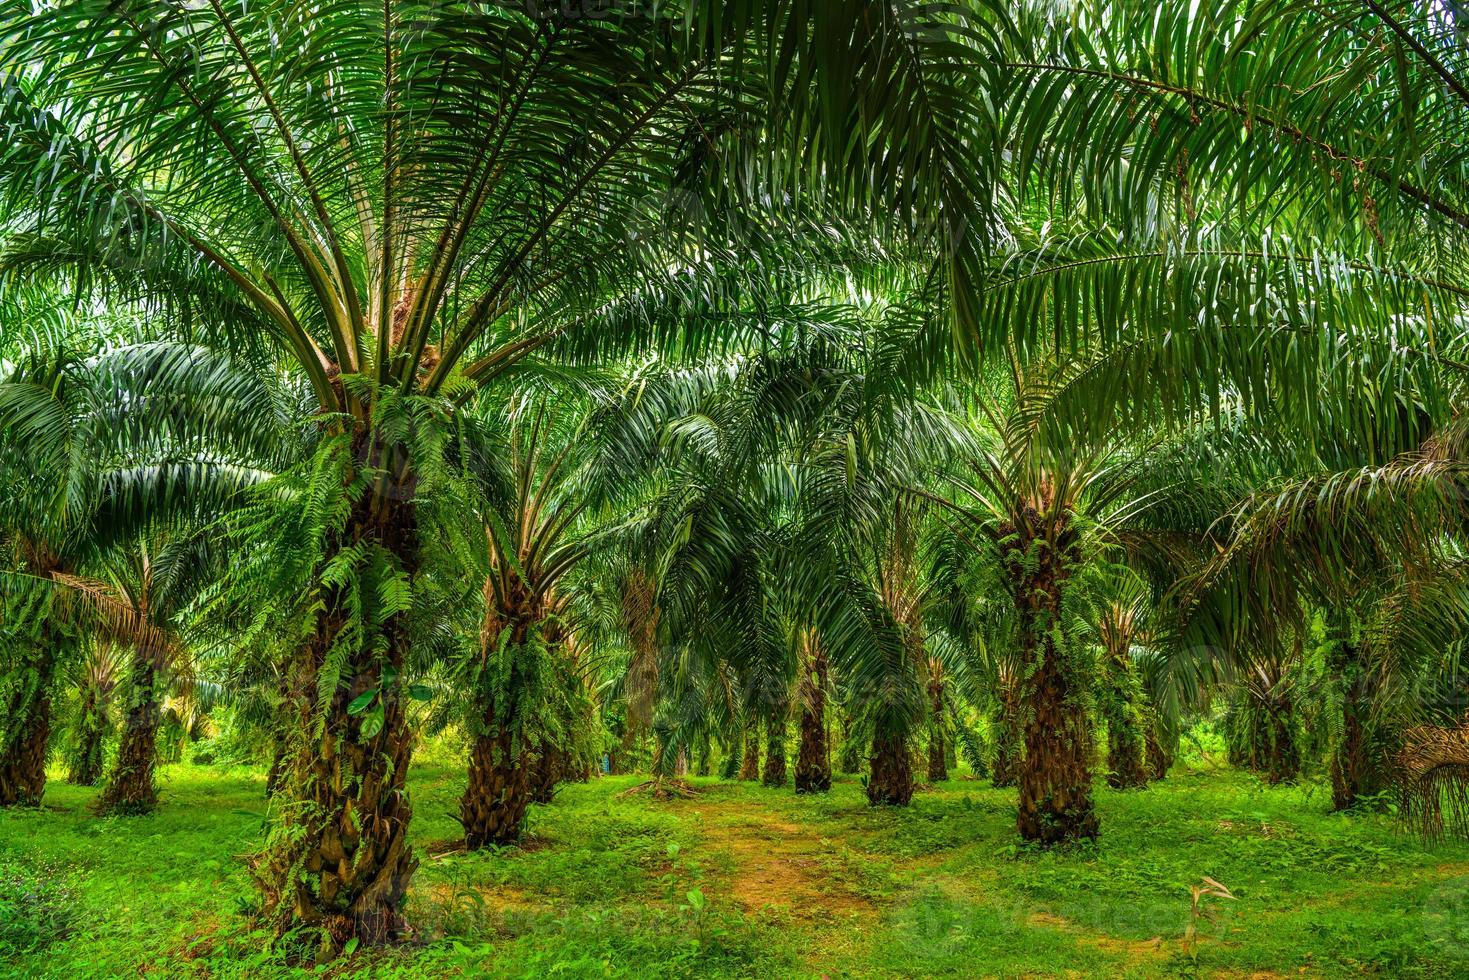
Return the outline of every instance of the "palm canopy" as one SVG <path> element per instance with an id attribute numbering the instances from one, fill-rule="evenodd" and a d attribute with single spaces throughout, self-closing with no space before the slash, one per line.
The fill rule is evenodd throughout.
<path id="1" fill-rule="evenodd" d="M 1019 229 L 1008 256 L 990 273 L 982 302 L 998 339 L 1009 335 L 1028 350 L 1075 351 L 1102 347 L 1131 352 L 1087 392 L 1099 404 L 1143 412 L 1185 410 L 1200 392 L 1226 398 L 1231 393 L 1303 427 L 1325 422 L 1390 456 L 1419 411 L 1442 418 L 1463 365 L 1463 141 L 1444 137 L 1462 130 L 1469 107 L 1446 82 L 1463 60 L 1444 10 L 1343 0 L 1302 11 L 1284 2 L 1214 2 L 1159 11 L 1103 0 L 1024 10 L 1005 33 L 1003 131 Z"/>
<path id="2" fill-rule="evenodd" d="M 817 243 L 831 205 L 867 203 L 876 192 L 899 218 L 896 238 L 922 243 L 932 187 L 939 187 L 942 224 L 967 231 L 933 261 L 959 271 L 985 227 L 974 211 L 984 199 L 976 104 L 966 98 L 977 69 L 959 12 L 902 3 L 859 11 L 843 4 L 689 4 L 676 8 L 611 8 L 586 18 L 514 3 L 371 6 L 356 2 L 171 5 L 84 2 L 34 8 L 18 1 L 5 7 L 2 112 L 10 138 L 0 162 L 10 213 L 4 267 L 12 273 L 41 266 L 72 270 L 74 282 L 161 296 L 271 336 L 308 377 L 322 406 L 364 414 L 332 381 L 339 372 L 436 392 L 456 373 L 484 379 L 531 350 L 553 342 L 606 351 L 640 340 L 636 313 L 653 292 L 750 314 L 751 296 L 802 273 L 792 262 L 792 242 Z M 653 319 L 663 336 L 703 345 L 731 329 Z M 810 253 L 847 261 L 854 256 L 839 240 Z"/>

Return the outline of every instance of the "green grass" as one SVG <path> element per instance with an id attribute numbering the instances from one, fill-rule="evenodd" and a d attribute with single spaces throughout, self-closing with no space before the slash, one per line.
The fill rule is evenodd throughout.
<path id="1" fill-rule="evenodd" d="M 907 810 L 871 810 L 855 780 L 844 779 L 824 798 L 703 779 L 699 798 L 666 803 L 620 794 L 638 781 L 623 776 L 565 788 L 552 806 L 534 809 L 526 846 L 494 854 L 423 856 L 409 908 L 417 940 L 395 950 L 361 955 L 321 972 L 341 977 L 541 976 L 807 976 L 1019 975 L 1128 976 L 1469 976 L 1469 845 L 1427 846 L 1398 832 L 1387 817 L 1331 815 L 1319 788 L 1266 788 L 1241 773 L 1182 773 L 1141 793 L 1097 792 L 1105 831 L 1097 845 L 1050 853 L 1018 847 L 1012 831 L 1013 792 L 963 780 L 921 791 Z M 259 843 L 266 814 L 259 771 L 179 766 L 164 769 L 164 806 L 150 817 L 98 819 L 87 808 L 96 792 L 52 783 L 44 811 L 0 812 L 0 977 L 257 977 L 309 975 L 278 962 L 242 914 L 253 894 L 241 857 Z M 416 836 L 424 844 L 453 838 L 459 767 L 428 761 L 412 774 Z M 1192 950 L 1184 945 L 1192 885 L 1207 875 L 1229 886 L 1237 901 L 1211 901 Z"/>

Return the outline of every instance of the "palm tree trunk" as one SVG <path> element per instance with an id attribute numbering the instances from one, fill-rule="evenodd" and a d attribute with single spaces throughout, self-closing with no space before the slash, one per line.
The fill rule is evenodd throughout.
<path id="1" fill-rule="evenodd" d="M 1018 690 L 1002 684 L 1000 695 L 1001 708 L 995 726 L 996 739 L 991 778 L 994 788 L 1004 788 L 1017 785 L 1023 753 L 1023 734 L 1019 719 Z"/>
<path id="2" fill-rule="evenodd" d="M 1040 645 L 1043 652 L 1038 669 L 1025 683 L 1026 700 L 1030 708 L 1023 731 L 1025 757 L 1020 768 L 1018 829 L 1023 839 L 1048 844 L 1095 837 L 1099 829 L 1091 794 L 1091 737 L 1084 709 L 1062 668 L 1052 640 L 1047 636 Z"/>
<path id="3" fill-rule="evenodd" d="M 1333 794 L 1333 808 L 1337 811 L 1351 809 L 1361 798 L 1374 795 L 1383 788 L 1382 768 L 1374 758 L 1371 729 L 1372 709 L 1368 678 L 1370 665 L 1364 662 L 1364 647 L 1350 641 L 1349 634 L 1335 637 L 1330 663 L 1341 691 L 1343 716 L 1341 740 L 1333 747 L 1330 763 Z"/>
<path id="4" fill-rule="evenodd" d="M 1101 700 L 1101 713 L 1107 727 L 1108 744 L 1107 761 L 1108 769 L 1107 782 L 1113 789 L 1131 789 L 1145 787 L 1150 779 L 1145 763 L 1146 741 L 1143 729 L 1145 706 L 1141 704 L 1142 692 L 1129 662 L 1114 654 L 1109 660 Z"/>
<path id="5" fill-rule="evenodd" d="M 1271 706 L 1267 716 L 1268 731 L 1266 741 L 1266 752 L 1264 774 L 1267 782 L 1274 784 L 1292 782 L 1299 776 L 1302 760 L 1295 728 L 1295 716 L 1293 703 L 1285 702 Z"/>
<path id="6" fill-rule="evenodd" d="M 838 769 L 842 774 L 853 775 L 860 773 L 862 769 L 864 750 L 862 740 L 857 737 L 854 724 L 849 712 L 844 709 L 836 712 L 841 720 L 841 747 L 838 757 Z"/>
<path id="7" fill-rule="evenodd" d="M 743 781 L 754 781 L 760 778 L 760 758 L 758 721 L 751 712 L 747 717 L 743 740 L 742 756 L 739 777 Z"/>
<path id="8" fill-rule="evenodd" d="M 767 721 L 767 754 L 762 779 L 764 785 L 770 787 L 783 787 L 787 781 L 787 764 L 785 740 L 786 736 L 786 712 L 778 709 Z"/>
<path id="9" fill-rule="evenodd" d="M 524 740 L 517 737 L 512 725 L 496 726 L 492 717 L 484 719 L 484 733 L 476 738 L 469 769 L 469 783 L 461 802 L 460 820 L 464 830 L 466 848 L 473 850 L 489 845 L 510 845 L 520 839 L 531 798 L 530 771 Z"/>
<path id="10" fill-rule="evenodd" d="M 556 747 L 543 742 L 538 751 L 525 729 L 528 709 L 521 700 L 532 687 L 525 671 L 534 669 L 531 648 L 545 639 L 536 635 L 545 620 L 545 609 L 533 602 L 523 589 L 506 597 L 487 634 L 497 636 L 508 627 L 506 649 L 511 659 L 509 673 L 498 690 L 481 692 L 482 709 L 470 762 L 467 787 L 461 801 L 461 817 L 467 849 L 474 850 L 489 845 L 504 846 L 518 841 L 522 837 L 529 804 L 538 796 L 547 803 L 563 763 L 557 758 Z"/>
<path id="11" fill-rule="evenodd" d="M 130 705 L 125 720 L 114 769 L 98 801 L 99 813 L 136 814 L 151 812 L 158 804 L 154 773 L 158 757 L 157 744 L 161 715 L 157 686 L 157 663 L 154 651 L 139 646 L 134 652 L 130 669 Z"/>
<path id="12" fill-rule="evenodd" d="M 870 763 L 871 768 L 866 790 L 870 805 L 888 805 L 907 806 L 911 800 L 914 789 L 911 755 L 904 739 L 896 735 L 875 735 L 873 742 Z"/>
<path id="13" fill-rule="evenodd" d="M 1267 692 L 1247 685 L 1235 710 L 1232 736 L 1229 741 L 1231 764 L 1255 771 L 1270 785 L 1291 782 L 1299 775 L 1301 764 L 1300 749 L 1296 735 L 1295 710 L 1291 692 L 1285 685 L 1278 683 Z"/>
<path id="14" fill-rule="evenodd" d="M 1145 787 L 1149 781 L 1149 774 L 1145 764 L 1146 741 L 1135 728 L 1120 723 L 1114 727 L 1109 720 L 1108 731 L 1108 785 L 1115 789 L 1132 789 Z"/>
<path id="15" fill-rule="evenodd" d="M 1018 568 L 1013 593 L 1020 616 L 1020 633 L 1024 670 L 1021 691 L 1026 710 L 1023 728 L 1024 757 L 1020 769 L 1017 829 L 1024 840 L 1050 844 L 1095 837 L 1100 829 L 1092 798 L 1092 736 L 1081 697 L 1085 686 L 1057 644 L 1056 631 L 1061 628 L 1062 590 L 1068 571 L 1063 562 L 1070 561 L 1075 531 L 1066 527 L 1050 529 L 1049 539 L 1027 525 L 1024 545 L 1013 567 Z"/>
<path id="16" fill-rule="evenodd" d="M 24 714 L 16 722 L 13 735 L 8 741 L 0 755 L 0 807 L 19 806 L 39 806 L 44 794 L 46 778 L 45 766 L 50 728 L 51 706 L 49 696 L 42 693 L 30 699 Z"/>
<path id="17" fill-rule="evenodd" d="M 944 699 L 944 681 L 941 673 L 936 671 L 931 674 L 928 684 L 928 690 L 930 701 L 930 720 L 928 746 L 927 771 L 928 782 L 935 783 L 947 781 L 949 777 L 948 770 L 947 742 L 945 734 Z"/>
<path id="18" fill-rule="evenodd" d="M 319 714 L 315 697 L 303 697 L 294 706 L 299 716 L 289 730 L 294 738 L 287 775 L 277 796 L 285 801 L 279 826 L 254 864 L 254 874 L 265 896 L 265 912 L 281 935 L 306 927 L 321 936 L 317 960 L 334 958 L 352 939 L 367 947 L 398 940 L 407 930 L 402 908 L 417 862 L 408 839 L 412 813 L 406 787 L 413 745 L 404 699 L 384 675 L 400 676 L 408 660 L 411 641 L 405 615 L 396 615 L 383 626 L 383 649 L 351 649 L 343 656 L 339 639 L 352 623 L 348 596 L 338 589 L 327 590 L 314 632 L 292 666 L 291 690 L 316 692 L 329 656 L 342 662 L 332 675 L 344 679 L 334 690 L 321 692 L 328 700 Z M 417 569 L 417 526 L 409 488 L 399 486 L 378 502 L 368 493 L 356 505 L 342 541 L 376 541 L 409 576 Z M 377 694 L 367 709 L 350 710 L 355 700 L 374 690 Z"/>
<path id="19" fill-rule="evenodd" d="M 106 734 L 106 719 L 104 706 L 99 703 L 100 699 L 97 690 L 89 687 L 82 703 L 76 734 L 76 746 L 69 770 L 67 780 L 70 784 L 80 786 L 95 786 L 102 778 L 104 763 L 104 745 Z"/>
<path id="20" fill-rule="evenodd" d="M 1349 700 L 1344 706 L 1343 732 L 1341 742 L 1333 752 L 1330 765 L 1333 793 L 1333 809 L 1339 811 L 1349 809 L 1356 804 L 1359 797 L 1368 795 L 1367 782 L 1368 761 L 1366 750 L 1365 727 L 1357 712 L 1357 706 Z"/>
<path id="21" fill-rule="evenodd" d="M 565 778 L 570 760 L 567 752 L 543 740 L 536 761 L 531 770 L 530 779 L 531 802 L 545 805 L 553 801 L 556 788 Z"/>
<path id="22" fill-rule="evenodd" d="M 1172 763 L 1171 759 L 1156 731 L 1156 725 L 1149 725 L 1145 737 L 1148 769 L 1150 778 L 1156 781 L 1164 779 Z"/>
<path id="23" fill-rule="evenodd" d="M 22 647 L 17 668 L 22 679 L 9 703 L 7 716 L 0 718 L 0 807 L 40 805 L 44 795 L 51 720 L 50 692 L 62 657 L 56 647 L 64 640 L 44 622 L 35 644 Z"/>
<path id="24" fill-rule="evenodd" d="M 825 695 L 827 683 L 828 662 L 825 650 L 817 643 L 813 643 L 810 658 L 801 680 L 800 689 L 801 717 L 798 756 L 795 772 L 795 788 L 798 793 L 825 792 L 831 787 L 831 771 L 825 715 Z"/>

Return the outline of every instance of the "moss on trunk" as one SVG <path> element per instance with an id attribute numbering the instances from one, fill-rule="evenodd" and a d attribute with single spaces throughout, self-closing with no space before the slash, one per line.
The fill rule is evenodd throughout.
<path id="1" fill-rule="evenodd" d="M 1023 736 L 1018 685 L 1002 680 L 998 694 L 1000 706 L 993 728 L 995 741 L 991 772 L 992 785 L 997 788 L 1005 788 L 1015 786 L 1018 780 L 1023 751 Z"/>
<path id="2" fill-rule="evenodd" d="M 558 785 L 566 780 L 571 760 L 568 752 L 543 740 L 529 774 L 529 785 L 532 802 L 545 805 L 552 802 Z"/>
<path id="3" fill-rule="evenodd" d="M 49 696 L 41 694 L 30 699 L 21 713 L 16 715 L 12 733 L 0 753 L 0 806 L 38 806 L 43 798 L 46 780 L 45 767 L 51 723 L 51 705 Z"/>
<path id="4" fill-rule="evenodd" d="M 1115 653 L 1109 659 L 1100 699 L 1101 715 L 1107 727 L 1107 782 L 1113 789 L 1132 789 L 1145 787 L 1150 780 L 1145 758 L 1146 749 L 1145 720 L 1146 707 L 1142 702 L 1143 694 L 1129 662 Z"/>
<path id="5" fill-rule="evenodd" d="M 70 784 L 80 786 L 95 786 L 102 778 L 105 759 L 105 743 L 107 732 L 107 721 L 105 705 L 99 703 L 100 699 L 97 691 L 89 687 L 79 708 L 74 747 L 71 755 L 67 780 Z"/>
<path id="6" fill-rule="evenodd" d="M 1065 641 L 1062 592 L 1076 558 L 1077 536 L 1068 516 L 1027 511 L 1015 527 L 1000 529 L 1000 540 L 1010 542 L 1008 553 L 1013 598 L 1018 612 L 1023 674 L 1020 689 L 1023 718 L 1024 757 L 1020 766 L 1017 829 L 1024 840 L 1050 844 L 1095 837 L 1100 829 L 1092 798 L 1092 738 L 1083 697 L 1088 687 L 1081 673 L 1080 653 Z"/>
<path id="7" fill-rule="evenodd" d="M 18 655 L 15 661 L 6 663 L 8 703 L 0 706 L 6 713 L 0 717 L 0 807 L 21 806 L 39 806 L 43 799 L 46 782 L 46 767 L 52 723 L 51 693 L 65 651 L 70 650 L 71 636 L 58 631 L 50 622 L 44 622 L 32 643 L 17 639 Z M 48 570 L 56 567 L 48 564 L 40 567 Z"/>
<path id="8" fill-rule="evenodd" d="M 1149 726 L 1146 735 L 1146 749 L 1148 770 L 1150 778 L 1154 780 L 1161 780 L 1165 778 L 1172 763 L 1171 755 L 1167 751 L 1157 733 L 1155 724 Z"/>
<path id="9" fill-rule="evenodd" d="M 1351 809 L 1363 799 L 1379 794 L 1387 783 L 1385 760 L 1387 753 L 1382 750 L 1373 717 L 1373 673 L 1364 647 L 1352 641 L 1344 629 L 1335 636 L 1328 663 L 1339 692 L 1342 715 L 1341 736 L 1333 743 L 1330 759 L 1333 807 L 1337 811 Z"/>

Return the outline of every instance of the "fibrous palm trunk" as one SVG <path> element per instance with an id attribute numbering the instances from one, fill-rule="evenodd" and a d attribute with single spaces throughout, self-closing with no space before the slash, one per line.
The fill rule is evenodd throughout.
<path id="1" fill-rule="evenodd" d="M 318 960 L 333 958 L 352 939 L 366 947 L 395 941 L 408 931 L 402 908 L 417 862 L 408 840 L 412 813 L 406 786 L 413 745 L 404 700 L 388 681 L 402 675 L 411 643 L 405 616 L 397 613 L 382 626 L 382 649 L 350 648 L 335 675 L 344 679 L 335 689 L 320 692 L 327 704 L 318 713 L 315 697 L 304 697 L 291 706 L 297 712 L 287 774 L 277 795 L 284 800 L 281 825 L 254 864 L 254 874 L 265 895 L 265 911 L 281 934 L 305 928 L 319 935 Z M 419 553 L 411 489 L 399 486 L 375 504 L 368 494 L 355 505 L 342 541 L 375 541 L 411 576 Z M 339 638 L 351 625 L 351 599 L 339 589 L 329 589 L 317 617 L 314 631 L 292 665 L 291 690 L 316 691 L 329 655 L 342 658 Z M 349 710 L 354 701 L 371 690 L 378 693 L 369 709 Z"/>
<path id="2" fill-rule="evenodd" d="M 812 649 L 800 685 L 801 718 L 798 757 L 795 772 L 795 788 L 798 793 L 825 792 L 831 788 L 831 772 L 825 710 L 828 663 L 825 651 L 819 644 L 811 643 Z"/>
<path id="3" fill-rule="evenodd" d="M 1145 740 L 1136 729 L 1119 724 L 1115 727 L 1109 723 L 1108 731 L 1107 784 L 1115 789 L 1132 789 L 1144 787 L 1149 781 L 1149 774 L 1144 761 Z"/>
<path id="4" fill-rule="evenodd" d="M 570 756 L 566 751 L 543 740 L 529 777 L 531 801 L 540 804 L 548 804 L 553 801 L 556 788 L 565 778 L 570 765 Z"/>
<path id="5" fill-rule="evenodd" d="M 51 619 L 43 619 L 33 643 L 15 639 L 9 653 L 18 656 L 18 663 L 4 665 L 18 669 L 18 682 L 11 691 L 9 703 L 0 706 L 6 713 L 0 720 L 0 807 L 40 805 L 44 795 L 51 720 L 51 690 L 65 650 L 70 650 L 71 635 L 57 629 Z M 21 537 L 21 545 L 28 565 L 39 578 L 64 570 L 61 564 L 33 542 Z M 43 617 L 50 615 L 48 606 L 42 613 Z"/>
<path id="6" fill-rule="evenodd" d="M 870 762 L 870 772 L 866 790 L 870 805 L 908 805 L 913 795 L 914 785 L 911 755 L 903 737 L 891 734 L 879 734 L 874 737 Z"/>
<path id="7" fill-rule="evenodd" d="M 1360 797 L 1369 795 L 1368 782 L 1369 761 L 1367 757 L 1367 743 L 1365 727 L 1355 704 L 1348 702 L 1344 707 L 1343 731 L 1341 741 L 1332 754 L 1330 767 L 1332 782 L 1333 809 L 1340 811 L 1348 809 L 1355 805 Z"/>
<path id="8" fill-rule="evenodd" d="M 1023 731 L 1024 757 L 1020 769 L 1017 829 L 1024 840 L 1050 844 L 1096 837 L 1099 826 L 1092 799 L 1092 738 L 1082 697 L 1086 685 L 1076 676 L 1077 668 L 1057 642 L 1062 626 L 1062 589 L 1070 571 L 1066 563 L 1074 559 L 1075 533 L 1067 517 L 1045 518 L 1033 511 L 1025 514 L 1016 536 L 1000 535 L 1018 542 L 1012 555 L 1014 597 L 1019 617 L 1024 670 L 1021 691 L 1025 712 Z"/>
<path id="9" fill-rule="evenodd" d="M 1003 789 L 1017 784 L 1023 752 L 1023 735 L 1018 702 L 1020 693 L 1015 685 L 1002 683 L 1000 693 L 1000 710 L 995 722 L 995 747 L 991 775 L 992 786 Z"/>
<path id="10" fill-rule="evenodd" d="M 102 778 L 104 762 L 104 745 L 106 734 L 106 713 L 95 688 L 89 688 L 82 702 L 76 733 L 76 745 L 67 779 L 70 784 L 80 786 L 95 786 Z"/>
<path id="11" fill-rule="evenodd" d="M 1156 731 L 1156 725 L 1148 726 L 1146 737 L 1146 748 L 1148 769 L 1150 778 L 1154 780 L 1161 780 L 1165 778 L 1172 763 L 1171 759 Z"/>
<path id="12" fill-rule="evenodd" d="M 15 687 L 4 717 L 0 717 L 0 807 L 21 806 L 39 806 L 44 795 L 51 720 L 51 690 L 61 658 L 57 646 L 65 640 L 47 624 L 43 624 L 34 644 L 21 647 L 19 662 L 20 681 Z"/>
<path id="13" fill-rule="evenodd" d="M 1091 794 L 1091 737 L 1084 710 L 1079 704 L 1076 691 L 1062 669 L 1054 649 L 1045 653 L 1035 674 L 1026 682 L 1026 699 L 1030 708 L 1024 728 L 1024 759 L 1020 768 L 1018 829 L 1023 839 L 1049 844 L 1097 836 L 1099 829 Z M 1042 646 L 1054 646 L 1048 638 Z"/>
<path id="14" fill-rule="evenodd" d="M 787 783 L 786 734 L 786 713 L 782 710 L 777 710 L 769 719 L 767 725 L 767 753 L 762 778 L 763 785 L 770 787 L 782 787 Z"/>
<path id="15" fill-rule="evenodd" d="M 545 610 L 518 579 L 500 600 L 504 604 L 484 630 L 491 640 L 508 629 L 505 648 L 513 659 L 501 689 L 484 695 L 469 767 L 468 782 L 460 807 L 466 847 L 472 850 L 489 845 L 505 846 L 521 839 L 529 806 L 537 792 L 547 801 L 558 775 L 554 747 L 543 742 L 538 753 L 527 731 L 521 697 L 532 683 L 524 672 L 536 669 L 531 646 L 545 641 L 538 633 L 544 622 Z M 548 765 L 540 774 L 533 771 L 532 760 L 538 754 Z"/>
<path id="16" fill-rule="evenodd" d="M 158 804 L 154 773 L 157 761 L 157 745 L 161 714 L 157 688 L 158 665 L 153 651 L 141 646 L 134 651 L 130 671 L 130 701 L 113 771 L 98 801 L 98 811 L 105 813 L 134 814 L 150 812 Z"/>
<path id="17" fill-rule="evenodd" d="M 1101 698 L 1102 715 L 1107 725 L 1107 782 L 1113 789 L 1131 789 L 1145 787 L 1150 780 L 1145 762 L 1146 741 L 1143 729 L 1146 706 L 1140 703 L 1143 697 L 1140 686 L 1125 655 L 1114 655 L 1109 658 L 1103 694 Z"/>
<path id="18" fill-rule="evenodd" d="M 1370 674 L 1362 646 L 1343 638 L 1333 646 L 1331 664 L 1342 690 L 1342 730 L 1340 739 L 1333 749 L 1330 762 L 1334 810 L 1345 810 L 1355 806 L 1361 798 L 1373 796 L 1382 790 L 1385 779 L 1373 746 L 1371 692 L 1368 688 Z"/>
<path id="19" fill-rule="evenodd" d="M 49 736 L 51 708 L 49 696 L 40 692 L 28 700 L 22 713 L 17 714 L 12 734 L 4 746 L 0 746 L 0 807 L 19 806 L 39 806 L 44 794 L 46 777 L 45 766 Z"/>
<path id="20" fill-rule="evenodd" d="M 760 758 L 758 722 L 752 712 L 747 720 L 743 738 L 742 754 L 739 777 L 743 781 L 754 781 L 760 778 Z"/>
<path id="21" fill-rule="evenodd" d="M 1250 701 L 1244 714 L 1241 751 L 1244 765 L 1258 773 L 1269 784 L 1291 783 L 1298 777 L 1301 767 L 1301 755 L 1296 729 L 1295 709 L 1291 694 L 1287 688 L 1281 687 L 1264 693 L 1252 689 L 1246 693 Z"/>
<path id="22" fill-rule="evenodd" d="M 928 682 L 928 691 L 930 702 L 930 717 L 927 764 L 927 776 L 930 783 L 948 781 L 948 752 L 945 728 L 944 703 L 944 681 L 941 673 L 934 669 Z"/>
<path id="23" fill-rule="evenodd" d="M 472 850 L 489 845 L 507 845 L 520 840 L 531 798 L 529 755 L 522 739 L 516 737 L 511 725 L 495 726 L 493 717 L 484 719 L 486 733 L 476 737 L 469 769 L 469 783 L 461 802 L 460 820 L 464 829 L 466 847 Z"/>

